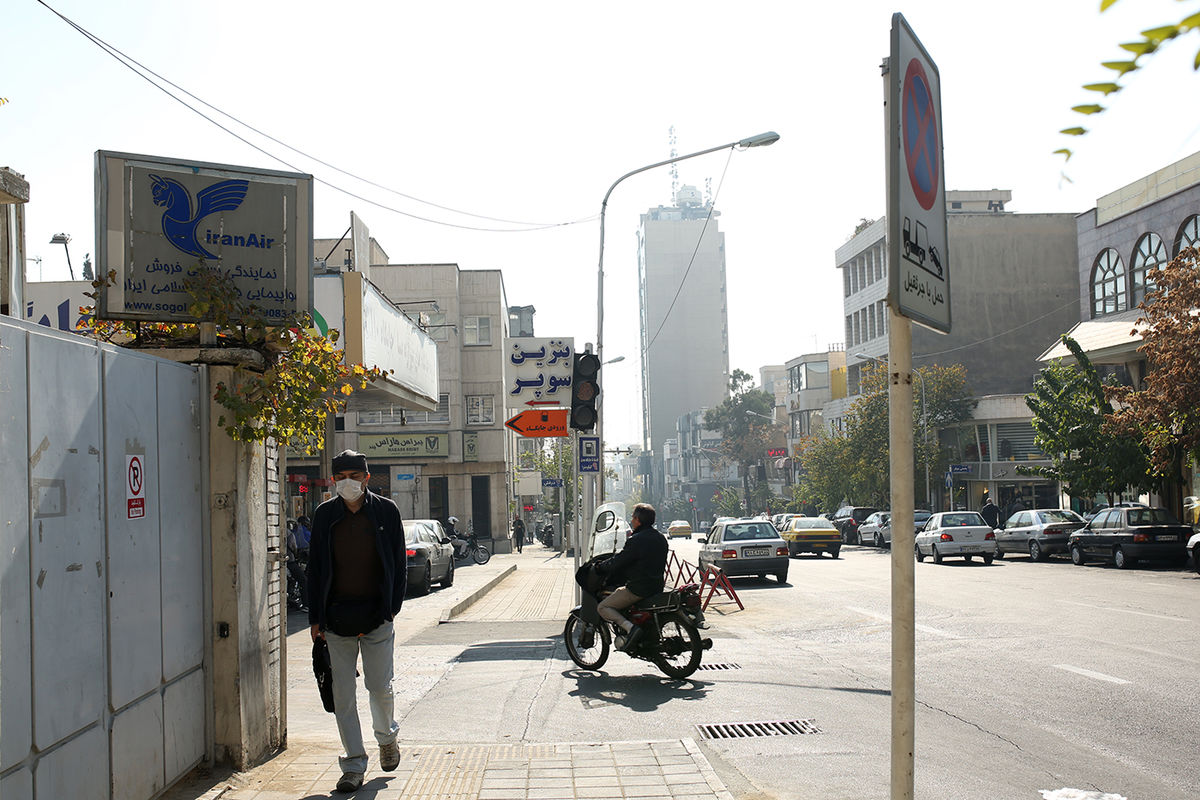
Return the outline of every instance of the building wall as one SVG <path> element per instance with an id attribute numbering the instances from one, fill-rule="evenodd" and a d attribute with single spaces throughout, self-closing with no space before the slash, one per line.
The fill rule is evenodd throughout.
<path id="1" fill-rule="evenodd" d="M 706 222 L 708 208 L 687 206 L 654 209 L 642 215 L 639 236 L 639 271 L 643 360 L 642 387 L 650 447 L 658 453 L 664 440 L 674 437 L 676 419 L 694 408 L 718 405 L 726 398 L 729 374 L 724 235 L 719 231 L 715 214 Z"/>
<path id="2" fill-rule="evenodd" d="M 503 344 L 508 331 L 509 311 L 502 276 L 498 270 L 460 270 L 456 264 L 372 265 L 371 281 L 393 301 L 436 300 L 440 310 L 432 313 L 431 306 L 412 307 L 411 314 L 423 313 L 433 326 L 428 330 L 438 344 L 439 394 L 447 397 L 447 420 L 428 419 L 429 415 L 409 412 L 402 426 L 395 415 L 349 414 L 346 421 L 345 446 L 357 446 L 359 436 L 392 435 L 447 434 L 447 450 L 436 456 L 387 456 L 372 459 L 373 487 L 396 501 L 404 518 L 458 517 L 460 531 L 472 525 L 476 533 L 507 540 L 510 492 L 503 387 Z M 489 512 L 485 519 L 475 519 L 474 477 L 487 476 Z M 468 397 L 490 399 L 491 419 L 482 423 L 468 421 Z M 487 317 L 490 339 L 487 344 L 468 344 L 470 318 Z M 445 478 L 448 499 L 444 509 L 437 508 L 430 487 Z M 475 441 L 475 461 L 470 461 L 468 438 Z"/>

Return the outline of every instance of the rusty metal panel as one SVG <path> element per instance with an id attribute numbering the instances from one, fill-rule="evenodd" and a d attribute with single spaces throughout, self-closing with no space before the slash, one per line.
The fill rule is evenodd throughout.
<path id="1" fill-rule="evenodd" d="M 27 338 L 25 332 L 16 326 L 0 325 L 0 449 L 5 455 L 0 461 L 0 552 L 5 556 L 0 562 L 0 661 L 0 772 L 25 758 L 30 749 L 32 728 L 30 641 L 30 588 L 28 414 L 26 367 Z M 11 776 L 3 779 L 3 797 L 30 796 L 15 790 L 10 796 L 8 786 L 27 786 L 32 778 L 26 770 L 23 777 Z"/>
<path id="2" fill-rule="evenodd" d="M 102 484 L 99 362 L 96 345 L 79 337 L 49 332 L 28 337 L 28 358 L 31 532 L 32 624 L 35 746 L 43 750 L 99 719 L 103 705 L 105 665 L 104 650 L 104 554 L 100 488 Z M 83 761 L 73 761 L 68 770 L 74 774 L 87 774 Z M 75 796 L 68 792 L 44 796 Z M 38 768 L 39 779 L 47 770 Z"/>
<path id="3" fill-rule="evenodd" d="M 200 405 L 202 401 L 199 376 L 194 368 L 159 362 L 157 381 L 158 389 L 157 408 L 159 437 L 157 483 L 159 490 L 162 587 L 161 591 L 162 657 L 163 679 L 169 681 L 203 662 L 203 576 L 201 472 Z"/>
<path id="4" fill-rule="evenodd" d="M 156 385 L 156 359 L 114 350 L 103 353 L 105 474 L 106 482 L 107 575 L 110 682 L 110 707 L 119 709 L 161 685 L 161 617 L 159 527 L 164 506 L 158 472 L 162 462 L 159 454 Z M 175 524 L 167 502 L 166 524 Z"/>

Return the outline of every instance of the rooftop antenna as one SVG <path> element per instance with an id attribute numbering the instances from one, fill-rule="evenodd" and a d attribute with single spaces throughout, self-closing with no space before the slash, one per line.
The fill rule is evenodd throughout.
<path id="1" fill-rule="evenodd" d="M 670 167 L 671 185 L 671 200 L 672 204 L 677 204 L 677 195 L 679 188 L 679 181 L 678 162 L 673 162 Z M 674 126 L 670 126 L 669 132 L 670 158 L 674 159 L 678 156 L 677 145 L 677 139 Z"/>
<path id="2" fill-rule="evenodd" d="M 711 207 L 713 203 L 712 182 L 712 177 L 705 177 L 705 207 Z"/>

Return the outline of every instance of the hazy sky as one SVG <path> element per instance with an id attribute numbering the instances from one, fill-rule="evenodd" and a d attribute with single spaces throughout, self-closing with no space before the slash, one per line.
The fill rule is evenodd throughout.
<path id="1" fill-rule="evenodd" d="M 832 4 L 768 0 L 756 3 L 540 2 L 207 2 L 57 0 L 50 5 L 88 31 L 225 112 L 320 160 L 422 200 L 488 217 L 533 223 L 586 222 L 531 232 L 486 232 L 422 222 L 367 201 L 460 226 L 514 228 L 509 224 L 451 213 L 364 184 L 248 131 L 207 109 L 207 113 L 288 163 L 284 165 L 240 142 L 136 76 L 35 0 L 6 0 L 4 74 L 0 94 L 0 161 L 28 178 L 27 255 L 41 257 L 44 280 L 68 278 L 63 247 L 47 244 L 54 232 L 69 232 L 75 271 L 94 246 L 94 151 L 101 149 L 304 172 L 367 199 L 355 199 L 319 182 L 315 194 L 315 235 L 338 238 L 356 210 L 395 263 L 456 262 L 464 269 L 502 268 L 509 304 L 535 305 L 537 334 L 594 341 L 599 204 L 619 175 L 669 156 L 668 130 L 674 125 L 682 154 L 774 129 L 783 139 L 770 147 L 681 162 L 680 181 L 701 187 L 711 177 L 727 248 L 731 366 L 749 371 L 842 341 L 841 285 L 833 254 L 861 218 L 879 218 L 885 211 L 881 61 L 888 51 L 891 13 L 901 10 L 941 70 L 947 189 L 1012 189 L 1014 212 L 1083 212 L 1097 197 L 1200 149 L 1199 79 L 1190 67 L 1200 36 L 1172 44 L 1107 101 L 1110 112 L 1087 121 L 1068 108 L 1098 99 L 1078 87 L 1110 78 L 1098 62 L 1124 58 L 1117 45 L 1139 31 L 1196 12 L 1196 2 L 1124 0 L 1101 16 L 1098 0 L 1018 0 L 996 3 L 915 0 L 902 7 L 869 0 Z M 640 441 L 637 343 L 636 232 L 639 212 L 670 201 L 670 175 L 665 167 L 623 182 L 608 204 L 604 355 L 627 360 L 605 368 L 606 438 L 615 444 Z M 1070 143 L 1056 131 L 1083 121 L 1094 133 Z M 1066 144 L 1078 152 L 1066 167 L 1052 151 Z"/>

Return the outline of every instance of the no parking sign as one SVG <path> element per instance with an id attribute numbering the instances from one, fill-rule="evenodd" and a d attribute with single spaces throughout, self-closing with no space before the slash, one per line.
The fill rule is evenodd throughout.
<path id="1" fill-rule="evenodd" d="M 127 514 L 127 519 L 143 518 L 145 514 L 145 468 L 143 455 L 126 455 Z"/>
<path id="2" fill-rule="evenodd" d="M 951 324 L 949 276 L 950 254 L 948 249 L 944 176 L 940 75 L 937 67 L 900 13 L 893 14 L 891 50 L 888 66 L 887 122 L 888 126 L 888 207 L 889 303 L 899 314 L 940 332 L 949 333 Z"/>

